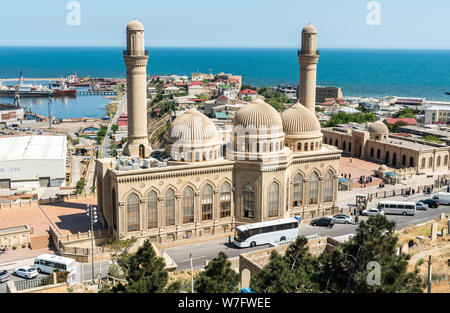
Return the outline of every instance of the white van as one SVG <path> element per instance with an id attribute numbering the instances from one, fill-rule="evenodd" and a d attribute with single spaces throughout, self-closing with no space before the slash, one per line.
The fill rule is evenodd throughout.
<path id="1" fill-rule="evenodd" d="M 439 192 L 439 193 L 433 196 L 433 200 L 434 199 L 438 201 L 440 205 L 450 205 L 450 193 L 444 192 Z"/>
<path id="2" fill-rule="evenodd" d="M 416 212 L 416 205 L 414 202 L 392 201 L 381 201 L 378 205 L 378 209 L 385 212 L 385 214 L 400 215 L 406 216 L 407 215 L 414 216 Z"/>
<path id="3" fill-rule="evenodd" d="M 74 259 L 60 256 L 47 254 L 43 254 L 35 258 L 34 263 L 36 269 L 40 272 L 51 274 L 57 269 L 63 271 L 69 271 L 71 275 L 76 274 L 76 262 Z"/>

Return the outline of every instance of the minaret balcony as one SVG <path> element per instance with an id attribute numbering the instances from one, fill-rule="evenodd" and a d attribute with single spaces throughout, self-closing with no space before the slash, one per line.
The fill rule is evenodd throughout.
<path id="1" fill-rule="evenodd" d="M 133 51 L 123 50 L 123 56 L 145 56 L 143 55 L 147 56 L 149 55 L 149 51 L 148 50 L 142 51 Z"/>
<path id="2" fill-rule="evenodd" d="M 305 55 L 320 55 L 320 50 L 316 50 L 315 53 L 312 54 L 308 53 L 309 51 L 302 50 L 298 50 L 298 56 Z"/>

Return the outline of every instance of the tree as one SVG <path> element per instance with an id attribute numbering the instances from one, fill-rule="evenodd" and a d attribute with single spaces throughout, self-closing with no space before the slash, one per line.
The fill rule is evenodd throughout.
<path id="1" fill-rule="evenodd" d="M 78 195 L 82 194 L 84 189 L 86 185 L 86 181 L 83 179 L 82 179 L 77 182 L 75 194 Z"/>
<path id="2" fill-rule="evenodd" d="M 119 127 L 117 124 L 113 124 L 111 130 L 112 128 L 112 130 L 114 134 L 118 131 Z"/>
<path id="3" fill-rule="evenodd" d="M 248 96 L 244 96 L 243 99 L 244 101 L 248 102 L 252 101 L 252 97 Z"/>
<path id="4" fill-rule="evenodd" d="M 239 278 L 239 274 L 234 271 L 231 267 L 231 263 L 229 262 L 225 253 L 221 251 L 216 259 L 215 257 L 211 262 L 209 262 L 204 271 L 197 275 L 195 279 L 194 286 L 196 292 L 201 293 L 227 293 L 238 292 Z"/>
<path id="5" fill-rule="evenodd" d="M 402 121 L 398 121 L 394 124 L 389 124 L 388 127 L 389 131 L 394 133 L 398 131 L 398 127 L 404 126 L 409 124 L 405 123 L 407 122 Z"/>
<path id="6" fill-rule="evenodd" d="M 284 256 L 281 256 L 278 252 L 273 251 L 270 258 L 269 264 L 253 277 L 251 281 L 251 287 L 254 291 L 262 293 L 310 293 L 319 291 L 319 284 L 314 281 L 319 270 L 319 264 L 316 257 L 309 253 L 309 249 L 307 245 L 308 241 L 304 236 L 299 236 L 294 243 L 290 245 Z"/>
<path id="7" fill-rule="evenodd" d="M 352 122 L 361 123 L 370 122 L 374 122 L 377 120 L 375 114 L 371 113 L 363 113 L 349 114 L 342 112 L 340 112 L 333 115 L 330 120 L 326 123 L 324 127 L 332 127 L 337 125 L 338 124 L 346 124 Z"/>
<path id="8" fill-rule="evenodd" d="M 127 254 L 123 257 L 119 259 L 119 265 L 125 274 L 125 278 L 128 283 L 126 284 L 119 283 L 118 285 L 111 288 L 109 292 L 116 293 L 159 293 L 167 291 L 174 292 L 178 292 L 179 283 L 174 283 L 168 286 L 167 287 L 168 277 L 168 273 L 165 269 L 165 263 L 163 258 L 157 256 L 155 251 L 149 240 L 146 240 L 143 245 L 138 249 L 136 253 L 131 254 Z"/>
<path id="9" fill-rule="evenodd" d="M 322 269 L 317 279 L 320 285 L 321 290 L 325 292 L 346 292 L 369 293 L 377 292 L 388 293 L 400 292 L 405 293 L 422 292 L 422 284 L 417 268 L 412 272 L 408 272 L 408 261 L 411 255 L 397 255 L 398 238 L 395 234 L 395 222 L 389 220 L 384 216 L 371 217 L 366 221 L 361 222 L 354 237 L 339 247 L 331 254 L 324 252 L 319 258 Z M 379 284 L 368 284 L 368 278 L 376 274 L 370 264 L 379 264 Z"/>
<path id="10" fill-rule="evenodd" d="M 412 118 L 417 119 L 416 116 L 421 111 L 417 110 L 412 110 L 411 108 L 407 107 L 404 108 L 397 112 L 397 118 Z"/>

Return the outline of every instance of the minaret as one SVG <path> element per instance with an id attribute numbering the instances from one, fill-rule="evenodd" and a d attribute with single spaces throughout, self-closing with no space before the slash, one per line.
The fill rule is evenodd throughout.
<path id="1" fill-rule="evenodd" d="M 300 68 L 300 79 L 298 91 L 298 96 L 299 100 L 305 107 L 314 112 L 315 112 L 316 96 L 316 83 L 317 65 L 319 57 L 319 51 L 316 50 L 317 44 L 317 30 L 313 25 L 309 24 L 302 29 L 302 44 L 301 49 L 298 53 Z"/>
<path id="2" fill-rule="evenodd" d="M 127 49 L 124 53 L 124 58 L 127 70 L 127 100 L 128 122 L 128 141 L 123 151 L 123 154 L 134 158 L 146 158 L 151 154 L 152 150 L 148 142 L 147 119 L 147 74 L 146 70 L 149 56 L 145 49 L 144 28 L 142 24 L 136 20 L 127 25 Z"/>

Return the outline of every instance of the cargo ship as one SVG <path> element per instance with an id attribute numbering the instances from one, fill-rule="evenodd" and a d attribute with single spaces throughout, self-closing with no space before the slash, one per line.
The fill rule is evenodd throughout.
<path id="1" fill-rule="evenodd" d="M 48 97 L 52 95 L 52 91 L 48 88 L 41 85 L 21 84 L 15 87 L 13 86 L 7 86 L 0 83 L 0 97 L 7 97 L 14 98 L 17 92 L 20 97 Z"/>
<path id="2" fill-rule="evenodd" d="M 62 84 L 61 86 L 57 87 L 51 89 L 53 98 L 54 97 L 72 97 L 76 96 L 76 94 L 77 90 L 73 88 L 71 89 L 66 86 L 67 85 Z"/>

